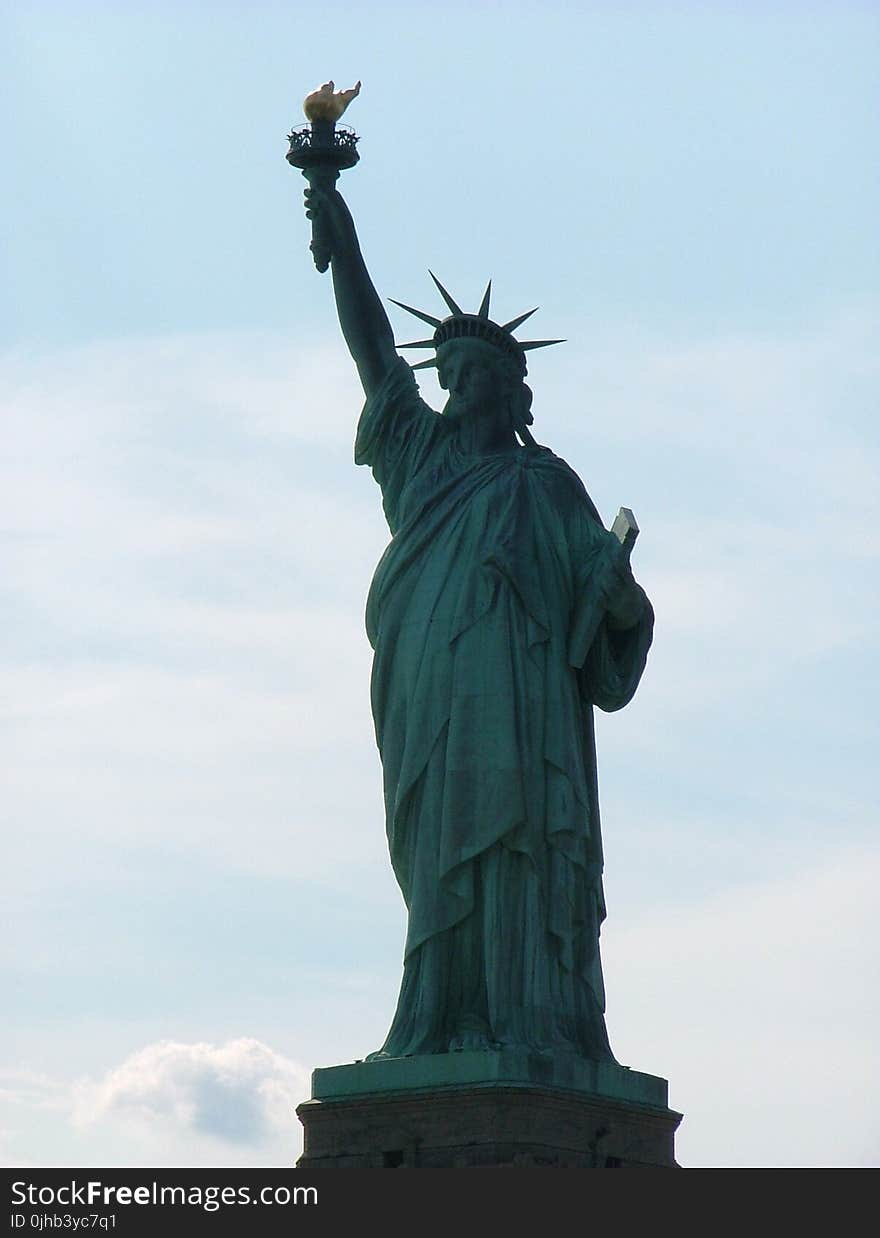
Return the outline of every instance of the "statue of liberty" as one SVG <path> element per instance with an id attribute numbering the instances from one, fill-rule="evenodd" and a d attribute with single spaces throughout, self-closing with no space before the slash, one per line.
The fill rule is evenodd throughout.
<path id="1" fill-rule="evenodd" d="M 434 364 L 448 400 L 440 414 L 422 401 L 411 368 L 397 355 L 391 326 L 364 264 L 350 211 L 332 183 L 312 183 L 305 200 L 331 267 L 341 328 L 367 397 L 356 433 L 355 461 L 372 469 L 392 537 L 374 575 L 365 614 L 374 657 L 371 691 L 373 717 L 383 769 L 387 835 L 392 862 L 409 914 L 399 1005 L 379 1057 L 517 1046 L 613 1062 L 605 1027 L 599 936 L 604 907 L 593 710 L 625 707 L 638 686 L 651 640 L 654 613 L 630 569 L 627 545 L 605 528 L 581 481 L 566 463 L 533 439 L 526 359 L 530 349 L 559 341 L 520 342 L 514 335 L 529 313 L 501 325 L 490 318 L 490 287 L 476 312 L 465 312 L 435 279 L 447 312 L 441 317 L 403 306 L 431 327 L 430 337 L 401 347 L 429 348 L 433 355 L 412 369 Z"/>

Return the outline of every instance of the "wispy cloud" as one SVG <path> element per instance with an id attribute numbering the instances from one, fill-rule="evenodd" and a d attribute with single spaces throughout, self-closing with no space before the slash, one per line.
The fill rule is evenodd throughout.
<path id="1" fill-rule="evenodd" d="M 338 852 L 357 855 L 359 835 L 327 773 L 342 760 L 350 776 L 350 802 L 381 813 L 368 707 L 369 653 L 361 620 L 370 574 L 387 538 L 373 479 L 351 465 L 351 436 L 361 396 L 341 350 L 322 343 L 292 347 L 277 334 L 220 334 L 99 344 L 57 356 L 8 356 L 0 371 L 13 452 L 4 456 L 7 683 L 11 809 L 27 817 L 22 839 L 55 830 L 62 803 L 96 837 L 143 830 L 203 844 L 199 821 L 228 819 L 232 832 L 246 798 L 257 791 L 263 820 L 274 818 L 265 790 L 305 806 L 301 821 L 315 821 L 331 803 Z M 698 340 L 597 336 L 591 352 L 546 384 L 537 412 L 552 444 L 596 487 L 634 504 L 644 529 L 634 559 L 658 611 L 657 638 L 640 696 L 611 732 L 642 748 L 697 752 L 691 720 L 742 720 L 783 700 L 800 725 L 809 717 L 809 683 L 839 660 L 875 657 L 876 584 L 868 566 L 878 550 L 877 487 L 871 483 L 869 399 L 876 387 L 875 316 L 867 309 L 776 340 L 744 336 Z M 825 704 L 837 732 L 863 711 L 858 679 L 846 668 Z M 329 835 L 313 830 L 296 845 L 296 867 L 305 872 Z M 582 421 L 571 414 L 572 390 L 603 413 Z"/>
<path id="2" fill-rule="evenodd" d="M 617 1031 L 616 1049 L 632 1067 L 668 1076 L 672 1083 L 670 1103 L 686 1112 L 678 1147 L 682 1162 L 707 1166 L 875 1166 L 880 1155 L 880 1131 L 875 1114 L 876 1043 L 880 1025 L 880 958 L 876 930 L 876 890 L 880 875 L 880 852 L 874 848 L 844 850 L 818 865 L 793 859 L 785 873 L 747 882 L 693 902 L 681 896 L 641 914 L 634 903 L 627 922 L 612 918 L 606 936 L 605 963 L 611 978 L 611 1020 Z"/>
<path id="3" fill-rule="evenodd" d="M 49 1110 L 65 1107 L 67 1098 L 66 1087 L 45 1073 L 26 1069 L 1 1069 L 0 1074 L 0 1097 L 5 1103 L 30 1105 L 36 1108 Z"/>
<path id="4" fill-rule="evenodd" d="M 4 569 L 5 806 L 12 822 L 8 898 L 41 933 L 22 932 L 12 948 L 35 991 L 82 888 L 93 894 L 125 867 L 126 887 L 136 898 L 140 855 L 153 884 L 170 862 L 178 886 L 203 863 L 242 881 L 244 916 L 248 873 L 291 875 L 318 888 L 373 867 L 383 851 L 380 776 L 369 713 L 369 652 L 362 626 L 364 595 L 387 536 L 372 478 L 351 464 L 351 438 L 361 396 L 339 350 L 291 348 L 276 336 L 255 333 L 119 342 L 50 358 L 18 355 L 0 365 L 9 450 L 0 461 Z M 607 518 L 619 502 L 633 505 L 643 529 L 634 560 L 658 610 L 657 638 L 641 690 L 631 708 L 599 723 L 610 886 L 626 880 L 658 917 L 613 944 L 635 899 L 624 893 L 612 907 L 605 964 L 610 980 L 637 965 L 623 1040 L 653 1042 L 656 1061 L 633 1052 L 632 1066 L 671 1074 L 692 1125 L 716 1122 L 699 1098 L 720 1099 L 719 1054 L 744 1090 L 751 1076 L 762 1082 L 755 1112 L 798 1106 L 798 1079 L 768 1066 L 769 1052 L 801 1064 L 864 1040 L 871 1009 L 847 1004 L 868 965 L 865 874 L 874 862 L 846 851 L 870 835 L 877 810 L 866 757 L 878 729 L 868 673 L 875 654 L 877 502 L 868 393 L 877 387 L 870 313 L 783 339 L 597 341 L 592 360 L 536 388 L 537 435 L 579 470 Z M 251 1040 L 218 1045 L 155 1042 L 77 1092 L 78 1140 L 132 1127 L 129 1157 L 153 1158 L 158 1130 L 185 1132 L 175 1152 L 185 1164 L 199 1138 L 241 1150 L 266 1137 L 305 1076 L 298 1067 Z M 863 1067 L 860 1047 L 850 1069 L 834 1068 L 864 1147 L 865 1116 L 853 1082 Z M 799 1007 L 799 996 L 829 987 L 850 1025 Z M 737 1147 L 754 1147 L 744 1101 L 732 1121 Z M 735 1153 L 717 1123 L 706 1146 L 719 1164 Z M 59 1095 L 35 1086 L 19 1103 L 35 1113 Z M 812 1164 L 825 1157 L 814 1125 L 798 1146 Z M 602 414 L 575 421 L 571 392 L 575 392 Z M 109 1019 L 120 1018 L 109 975 L 100 997 Z M 328 916 L 328 957 L 346 948 Z M 681 1053 L 681 1022 L 691 1027 L 696 1056 Z M 136 944 L 145 962 L 156 948 L 145 934 Z M 286 966 L 283 946 L 273 943 L 273 968 Z M 655 885 L 676 875 L 663 898 Z"/>
<path id="5" fill-rule="evenodd" d="M 276 336 L 261 334 L 128 342 L 96 346 L 55 357 L 7 357 L 0 374 L 11 453 L 4 454 L 2 526 L 6 615 L 4 637 L 7 810 L 19 824 L 19 850 L 61 830 L 61 849 L 105 837 L 175 839 L 198 849 L 211 834 L 212 855 L 235 854 L 245 802 L 259 803 L 263 825 L 277 820 L 277 838 L 256 850 L 278 865 L 294 845 L 301 873 L 326 841 L 328 866 L 336 847 L 313 823 L 343 792 L 327 771 L 322 805 L 314 778 L 329 754 L 357 741 L 373 764 L 368 698 L 369 654 L 361 613 L 369 576 L 387 538 L 371 478 L 351 465 L 351 444 L 360 401 L 355 381 L 324 345 L 294 351 Z M 359 793 L 356 755 L 345 761 Z M 298 822 L 306 833 L 292 842 Z"/>

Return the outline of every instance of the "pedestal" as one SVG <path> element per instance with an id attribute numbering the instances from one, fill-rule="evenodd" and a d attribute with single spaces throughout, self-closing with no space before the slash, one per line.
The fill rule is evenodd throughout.
<path id="1" fill-rule="evenodd" d="M 682 1116 L 667 1107 L 667 1081 L 613 1064 L 515 1049 L 366 1061 L 314 1071 L 312 1097 L 296 1109 L 304 1128 L 304 1151 L 297 1168 L 675 1168 L 674 1135 Z"/>

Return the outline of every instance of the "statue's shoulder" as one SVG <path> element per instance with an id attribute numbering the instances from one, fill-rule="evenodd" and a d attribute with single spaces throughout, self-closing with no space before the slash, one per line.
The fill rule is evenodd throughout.
<path id="1" fill-rule="evenodd" d="M 442 417 L 427 405 L 421 396 L 411 369 L 402 359 L 398 359 L 389 369 L 381 383 L 369 394 L 363 407 L 358 425 L 355 446 L 355 463 L 374 465 L 378 458 L 415 448 L 418 453 L 442 437 L 445 428 Z"/>
<path id="2" fill-rule="evenodd" d="M 559 501 L 584 511 L 595 521 L 601 525 L 601 518 L 580 477 L 568 463 L 549 448 L 535 445 L 523 448 L 523 462 L 550 495 L 557 497 Z"/>
<path id="3" fill-rule="evenodd" d="M 367 401 L 367 406 L 385 406 L 391 403 L 411 403 L 420 401 L 420 395 L 417 383 L 411 367 L 401 358 L 395 357 L 381 381 L 370 394 Z"/>

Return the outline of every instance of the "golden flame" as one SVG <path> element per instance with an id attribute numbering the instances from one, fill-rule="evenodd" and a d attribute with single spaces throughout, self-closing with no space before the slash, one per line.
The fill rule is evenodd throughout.
<path id="1" fill-rule="evenodd" d="M 309 121 L 321 120 L 336 122 L 342 116 L 351 100 L 360 93 L 361 84 L 359 80 L 353 88 L 334 93 L 334 84 L 332 80 L 325 83 L 318 89 L 310 93 L 304 101 L 303 106 L 304 113 Z"/>

